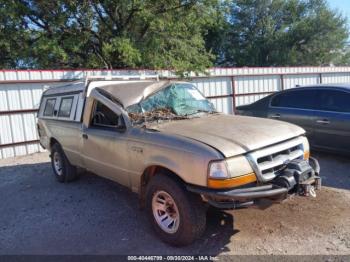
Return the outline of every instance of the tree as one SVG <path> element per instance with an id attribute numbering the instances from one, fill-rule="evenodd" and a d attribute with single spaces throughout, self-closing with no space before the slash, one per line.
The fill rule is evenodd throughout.
<path id="1" fill-rule="evenodd" d="M 15 13 L 9 11 L 6 7 L 6 2 L 0 2 L 0 68 L 15 68 L 20 65 L 24 62 L 23 60 L 26 56 L 23 50 L 27 50 L 26 43 L 26 39 L 28 39 L 28 33 L 24 29 L 21 24 L 20 20 Z"/>
<path id="2" fill-rule="evenodd" d="M 340 14 L 335 11 L 330 9 L 325 0 L 238 0 L 226 2 L 225 3 L 229 10 L 227 14 L 225 37 L 222 43 L 218 63 L 222 65 L 239 66 L 277 66 L 300 65 L 326 65 L 334 62 L 341 61 L 340 57 L 344 56 L 344 49 L 348 35 L 348 30 L 346 24 L 346 19 Z"/>
<path id="3" fill-rule="evenodd" d="M 35 0 L 0 0 L 0 68 L 135 68 L 174 69 L 179 73 L 190 71 L 200 72 L 213 65 L 238 66 L 272 66 L 349 64 L 349 50 L 346 45 L 348 34 L 345 17 L 328 7 L 326 0 L 57 0 L 53 1 Z"/>
<path id="4" fill-rule="evenodd" d="M 205 24 L 211 20 L 211 13 L 217 4 L 217 0 L 165 0 L 161 1 L 151 0 L 62 0 L 52 1 L 30 0 L 0 0 L 1 9 L 0 18 L 13 25 L 9 26 L 5 24 L 0 29 L 0 42 L 6 46 L 0 47 L 10 58 L 1 58 L 2 67 L 74 68 L 81 67 L 104 68 L 144 67 L 157 69 L 164 68 L 174 69 L 180 72 L 191 70 L 196 71 L 201 71 L 212 65 L 213 55 L 206 50 L 203 37 Z M 23 47 L 23 52 L 17 53 L 15 42 Z M 13 14 L 7 19 L 7 14 Z"/>

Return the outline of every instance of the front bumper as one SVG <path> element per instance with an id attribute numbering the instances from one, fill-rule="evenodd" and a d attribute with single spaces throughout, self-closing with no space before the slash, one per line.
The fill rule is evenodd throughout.
<path id="1" fill-rule="evenodd" d="M 249 187 L 234 189 L 221 190 L 195 186 L 191 185 L 187 185 L 187 190 L 201 195 L 207 200 L 209 204 L 222 209 L 230 209 L 249 206 L 254 204 L 259 200 L 263 199 L 278 200 L 282 200 L 286 198 L 289 193 L 296 193 L 307 196 L 310 195 L 314 195 L 314 189 L 321 189 L 321 179 L 319 176 L 320 169 L 317 159 L 310 158 L 310 162 L 302 161 L 293 161 L 286 166 L 286 167 L 277 178 L 273 180 L 268 184 L 260 185 L 256 185 Z"/>
<path id="2" fill-rule="evenodd" d="M 256 200 L 263 199 L 275 199 L 277 198 L 282 199 L 286 198 L 288 193 L 288 189 L 286 188 L 271 184 L 266 185 L 244 188 L 228 190 L 218 190 L 198 187 L 190 185 L 187 186 L 187 190 L 204 196 L 208 203 L 213 206 L 222 209 L 231 209 L 250 206 L 254 204 Z"/>

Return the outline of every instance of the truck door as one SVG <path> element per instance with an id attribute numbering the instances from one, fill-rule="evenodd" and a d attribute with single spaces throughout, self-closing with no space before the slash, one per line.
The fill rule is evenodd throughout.
<path id="1" fill-rule="evenodd" d="M 90 117 L 88 123 L 84 122 L 82 132 L 82 154 L 85 168 L 92 172 L 113 180 L 125 186 L 130 186 L 130 181 L 128 172 L 127 145 L 127 138 L 125 125 L 122 116 L 118 116 L 112 109 L 102 102 L 95 99 L 93 99 Z"/>

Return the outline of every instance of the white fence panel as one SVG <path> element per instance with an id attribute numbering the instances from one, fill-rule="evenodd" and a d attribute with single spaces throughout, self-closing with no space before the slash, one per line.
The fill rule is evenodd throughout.
<path id="1" fill-rule="evenodd" d="M 322 82 L 325 83 L 350 83 L 350 73 L 327 73 L 322 75 Z"/>
<path id="2" fill-rule="evenodd" d="M 192 83 L 196 85 L 199 90 L 212 102 L 217 110 L 224 113 L 231 114 L 233 113 L 233 103 L 231 97 L 220 97 L 223 96 L 228 96 L 232 94 L 232 87 L 231 78 L 227 77 L 217 77 L 213 78 L 198 78 L 193 80 Z"/>
<path id="3" fill-rule="evenodd" d="M 244 76 L 234 77 L 235 95 L 235 105 L 238 106 L 246 104 L 252 103 L 264 97 L 270 93 L 282 90 L 281 81 L 281 77 L 278 75 L 270 75 L 263 76 L 265 75 Z"/>
<path id="4" fill-rule="evenodd" d="M 284 85 L 283 83 L 284 89 L 294 88 L 292 87 L 294 87 L 298 85 L 302 86 L 305 85 L 309 85 L 318 84 L 320 83 L 320 79 L 319 74 L 315 74 L 313 75 L 284 75 L 283 77 Z"/>
<path id="5" fill-rule="evenodd" d="M 0 84 L 0 158 L 4 158 L 28 154 L 41 151 L 39 144 L 35 141 L 38 140 L 36 129 L 36 113 L 35 111 L 39 106 L 41 95 L 46 85 L 55 86 L 60 84 L 58 83 L 42 83 L 38 83 Z M 14 75 L 10 74 L 10 77 L 15 77 Z M 12 146 L 1 146 L 7 144 Z M 30 76 L 28 72 L 26 76 Z M 21 143 L 23 142 L 31 142 L 29 143 Z M 21 75 L 17 77 L 24 77 Z"/>
<path id="6" fill-rule="evenodd" d="M 158 73 L 160 77 L 173 79 L 177 77 L 173 72 L 166 70 L 155 71 L 149 70 L 4 70 L 0 71 L 0 158 L 3 158 L 33 153 L 42 150 L 37 142 L 36 121 L 36 113 L 44 87 L 61 85 L 63 81 L 82 79 L 88 75 L 122 75 L 151 74 Z M 209 75 L 200 75 L 190 74 L 191 80 L 199 89 L 215 106 L 218 111 L 226 113 L 233 114 L 236 106 L 252 103 L 274 92 L 295 87 L 297 85 L 309 85 L 323 83 L 350 83 L 350 67 L 268 67 L 252 68 L 244 67 L 242 68 L 212 68 L 208 70 Z"/>

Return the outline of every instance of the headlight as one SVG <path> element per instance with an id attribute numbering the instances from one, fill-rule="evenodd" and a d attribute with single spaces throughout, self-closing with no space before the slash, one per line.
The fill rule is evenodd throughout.
<path id="1" fill-rule="evenodd" d="M 245 157 L 243 156 L 233 158 L 219 161 L 214 161 L 209 164 L 208 171 L 208 182 L 207 184 L 209 188 L 214 188 L 218 189 L 227 188 L 237 187 L 246 184 L 251 183 L 256 181 L 256 176 Z"/>
<path id="2" fill-rule="evenodd" d="M 208 173 L 209 178 L 220 179 L 225 179 L 229 178 L 229 176 L 227 168 L 225 161 L 214 161 L 216 162 L 211 162 L 209 165 L 209 175 Z"/>

